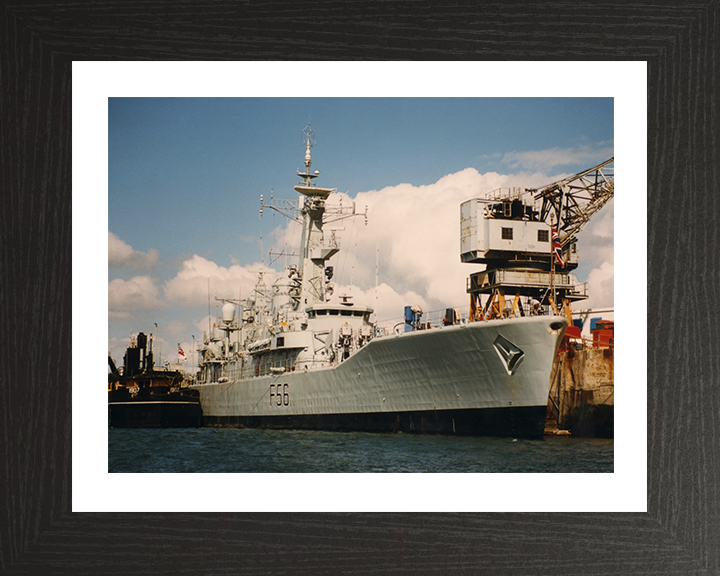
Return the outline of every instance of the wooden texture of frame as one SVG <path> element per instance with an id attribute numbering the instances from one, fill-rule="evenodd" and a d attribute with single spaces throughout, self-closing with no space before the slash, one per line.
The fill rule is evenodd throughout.
<path id="1" fill-rule="evenodd" d="M 304 6 L 288 2 L 161 0 L 133 3 L 110 0 L 82 3 L 34 3 L 6 0 L 0 7 L 0 267 L 0 486 L 0 572 L 7 574 L 152 574 L 439 573 L 557 575 L 644 574 L 720 574 L 720 362 L 717 313 L 720 247 L 718 235 L 720 148 L 720 23 L 717 0 L 676 3 L 645 0 L 634 2 L 463 2 L 436 5 L 425 0 L 377 3 L 347 0 Z M 73 351 L 71 340 L 71 64 L 73 60 L 250 60 L 287 59 L 640 60 L 648 62 L 648 513 L 636 514 L 72 514 L 71 510 L 71 363 Z M 591 67 L 585 82 L 613 82 L 612 78 L 593 77 Z"/>

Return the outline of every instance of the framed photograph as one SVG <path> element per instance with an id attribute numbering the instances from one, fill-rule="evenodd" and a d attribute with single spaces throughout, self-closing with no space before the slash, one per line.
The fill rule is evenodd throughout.
<path id="1" fill-rule="evenodd" d="M 446 12 L 456 24 L 453 44 L 437 24 L 397 6 L 317 16 L 326 24 L 315 40 L 266 18 L 258 6 L 218 7 L 197 20 L 190 5 L 179 7 L 171 20 L 129 14 L 118 8 L 34 8 L 10 4 L 0 13 L 4 51 L 3 182 L 9 193 L 3 220 L 4 334 L 6 397 L 3 407 L 6 488 L 0 501 L 7 520 L 0 539 L 0 568 L 10 573 L 123 573 L 140 568 L 162 573 L 245 571 L 251 573 L 378 571 L 532 573 L 713 573 L 718 567 L 718 504 L 713 492 L 717 449 L 714 332 L 707 279 L 716 266 L 713 255 L 716 184 L 710 156 L 716 152 L 713 70 L 717 14 L 715 5 L 617 7 L 611 17 L 602 9 L 548 5 L 541 10 L 478 9 L 477 14 Z M 144 83 L 145 96 L 238 97 L 210 85 L 209 78 L 224 78 L 251 85 L 254 98 L 297 97 L 304 81 L 333 80 L 327 97 L 386 97 L 388 86 L 405 85 L 404 97 L 422 96 L 439 98 L 476 96 L 485 83 L 503 82 L 508 88 L 493 88 L 495 97 L 578 97 L 590 84 L 598 97 L 615 98 L 615 155 L 631 202 L 615 224 L 617 254 L 629 262 L 617 275 L 616 306 L 637 330 L 624 340 L 625 373 L 638 375 L 618 397 L 615 454 L 612 474 L 245 474 L 188 474 L 108 473 L 104 391 L 96 380 L 104 362 L 103 337 L 96 334 L 108 304 L 104 297 L 108 196 L 97 173 L 107 182 L 107 98 L 134 98 L 134 84 Z M 423 54 L 435 59 L 471 59 L 482 53 L 494 62 L 313 63 L 231 62 L 269 57 L 407 59 Z M 95 118 L 100 155 L 86 147 L 87 117 Z M 646 111 L 619 116 L 622 99 L 645 102 Z M 353 52 L 347 43 L 349 33 L 369 39 Z M 637 131 L 646 126 L 646 141 L 620 137 Z M 524 35 L 505 34 L 508 17 Z M 205 57 L 229 60 L 226 64 L 187 61 Z M 294 20 L 302 15 L 285 6 L 277 9 Z M 149 62 L 173 54 L 175 62 Z M 133 239 L 117 237 L 132 249 Z"/>
<path id="2" fill-rule="evenodd" d="M 428 92 L 423 79 L 443 73 L 440 65 L 426 64 L 404 73 L 400 65 L 377 66 L 374 73 L 386 95 L 324 97 L 254 97 L 252 86 L 283 91 L 270 80 L 292 74 L 292 64 L 272 63 L 251 83 L 212 86 L 214 78 L 254 77 L 243 64 L 211 66 L 200 85 L 231 97 L 185 96 L 191 83 L 175 86 L 156 64 L 155 85 L 140 84 L 135 97 L 97 97 L 98 106 L 107 106 L 107 152 L 98 145 L 96 101 L 77 96 L 76 137 L 99 168 L 107 157 L 109 363 L 108 472 L 240 472 L 277 473 L 349 472 L 596 473 L 613 471 L 614 342 L 592 340 L 595 322 L 614 320 L 614 139 L 616 111 L 621 137 L 629 150 L 644 151 L 645 127 L 621 119 L 644 114 L 644 64 L 601 65 L 599 72 L 640 79 L 635 89 L 618 80 L 633 98 L 600 96 L 595 88 L 573 96 L 495 97 L 493 89 L 466 86 Z M 100 85 L 130 87 L 135 79 L 109 64 L 75 66 L 75 87 L 89 96 Z M 502 72 L 479 63 L 457 64 L 453 76 L 493 78 L 487 85 L 506 86 L 528 66 L 507 64 Z M 333 79 L 334 90 L 351 93 L 363 66 L 315 64 L 314 76 Z M 638 214 L 633 231 L 644 221 L 644 198 L 622 193 L 645 186 L 624 181 L 617 212 Z M 100 169 L 91 181 L 76 180 L 76 198 L 92 196 L 105 174 Z M 571 72 L 567 65 L 540 64 L 538 78 Z M 623 252 L 618 261 L 628 279 L 635 269 Z M 203 427 L 166 438 L 169 428 Z M 144 447 L 142 457 L 132 448 L 136 435 Z M 559 246 L 551 260 L 551 229 Z M 310 110 L 312 123 L 295 125 Z M 643 374 L 631 378 L 644 391 Z M 537 451 L 546 429 L 549 441 Z M 191 65 L 182 79 L 195 76 Z"/>

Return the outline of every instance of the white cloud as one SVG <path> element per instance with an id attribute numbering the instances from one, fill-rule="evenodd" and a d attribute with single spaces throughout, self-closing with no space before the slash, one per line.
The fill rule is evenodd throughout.
<path id="1" fill-rule="evenodd" d="M 428 306 L 458 305 L 466 300 L 465 289 L 465 277 L 472 268 L 461 263 L 459 251 L 460 237 L 459 207 L 462 202 L 507 184 L 507 177 L 494 173 L 480 174 L 474 169 L 471 168 L 443 177 L 437 183 L 420 187 L 404 184 L 358 194 L 355 200 L 359 211 L 368 206 L 368 227 L 356 221 L 354 238 L 343 237 L 344 249 L 349 253 L 338 257 L 339 268 L 335 271 L 343 276 L 337 280 L 348 282 L 351 276 L 354 284 L 366 289 L 375 285 L 376 247 L 379 251 L 379 281 L 392 287 L 396 294 L 415 293 L 421 295 Z M 401 308 L 395 314 L 403 314 Z"/>
<path id="2" fill-rule="evenodd" d="M 118 369 L 122 369 L 126 349 L 130 344 L 130 337 L 116 338 L 108 338 L 108 354 L 112 357 L 113 361 Z M 109 370 L 109 362 L 108 364 L 108 372 Z"/>
<path id="3" fill-rule="evenodd" d="M 466 290 L 466 277 L 480 267 L 461 263 L 460 256 L 460 204 L 503 186 L 530 186 L 546 180 L 548 176 L 536 175 L 516 178 L 494 173 L 480 174 L 472 167 L 442 178 L 434 184 L 422 186 L 404 184 L 358 194 L 355 200 L 359 211 L 368 206 L 368 227 L 358 222 L 354 224 L 357 228 L 347 241 L 347 230 L 343 240 L 343 249 L 348 253 L 337 256 L 336 273 L 341 275 L 337 282 L 349 282 L 351 274 L 353 283 L 366 290 L 375 285 L 376 247 L 379 251 L 379 281 L 392 287 L 396 294 L 416 293 L 421 296 L 428 308 L 435 309 L 465 305 L 468 301 Z M 401 307 L 394 315 L 403 314 Z M 409 300 L 405 304 L 415 304 Z"/>
<path id="4" fill-rule="evenodd" d="M 188 334 L 192 334 L 192 323 L 184 320 L 175 319 L 162 324 L 162 336 L 170 342 L 175 342 L 177 343 L 181 340 L 188 337 Z"/>
<path id="5" fill-rule="evenodd" d="M 340 233 L 342 251 L 329 262 L 335 269 L 336 296 L 347 290 L 356 295 L 356 301 L 377 309 L 377 319 L 383 320 L 402 316 L 405 305 L 420 304 L 425 312 L 442 311 L 448 307 L 467 307 L 466 279 L 472 273 L 481 269 L 481 265 L 463 264 L 460 260 L 460 204 L 469 199 L 484 196 L 487 192 L 506 186 L 534 187 L 558 180 L 563 176 L 538 173 L 511 176 L 494 173 L 480 174 L 472 167 L 442 178 L 434 184 L 419 186 L 403 184 L 357 194 L 355 201 L 359 214 L 368 206 L 368 223 L 366 227 L 361 217 L 325 226 L 326 234 L 330 228 L 344 226 L 345 230 Z M 594 217 L 583 231 L 580 258 L 587 263 L 586 270 L 603 266 L 593 274 L 594 284 L 588 289 L 599 291 L 598 298 L 604 305 L 612 305 L 612 289 L 608 290 L 607 279 L 613 268 L 613 211 L 611 203 Z M 291 222 L 287 227 L 273 232 L 278 249 L 287 245 L 295 248 L 299 240 L 299 227 Z M 379 299 L 375 300 L 375 282 L 376 248 L 379 252 Z M 353 201 L 343 194 L 337 194 L 330 198 L 330 203 L 337 203 L 342 197 L 344 206 Z"/>
<path id="6" fill-rule="evenodd" d="M 605 262 L 590 272 L 587 282 L 589 298 L 578 304 L 578 308 L 605 308 L 614 306 L 614 266 L 609 262 Z"/>
<path id="7" fill-rule="evenodd" d="M 378 321 L 401 319 L 405 305 L 420 305 L 426 313 L 423 321 L 429 320 L 428 313 L 435 311 L 442 313 L 446 307 L 460 307 L 466 312 L 469 298 L 466 292 L 466 280 L 470 274 L 481 269 L 482 265 L 464 264 L 460 262 L 460 203 L 506 186 L 535 187 L 557 180 L 560 176 L 537 173 L 511 176 L 494 173 L 479 174 L 473 167 L 441 178 L 437 183 L 421 186 L 403 184 L 360 193 L 353 199 L 343 194 L 332 195 L 331 202 L 356 203 L 358 214 L 368 207 L 367 227 L 362 216 L 326 225 L 325 230 L 344 227 L 339 233 L 342 251 L 328 262 L 334 267 L 335 298 L 346 291 L 354 295 L 356 301 L 375 309 Z M 235 261 L 227 268 L 196 254 L 184 261 L 176 275 L 159 288 L 149 276 L 137 276 L 128 280 L 114 280 L 109 283 L 109 317 L 118 320 L 134 320 L 130 312 L 164 308 L 174 309 L 172 319 L 184 318 L 184 323 L 164 325 L 163 336 L 175 342 L 187 343 L 188 335 L 195 333 L 198 340 L 208 325 L 208 279 L 210 291 L 210 324 L 214 323 L 217 304 L 215 297 L 236 299 L 250 296 L 257 280 L 257 270 L 268 268 L 258 263 L 242 266 Z M 590 298 L 580 306 L 613 306 L 613 209 L 611 203 L 596 215 L 581 233 L 580 256 L 588 283 Z M 296 223 L 290 222 L 271 233 L 277 250 L 296 251 L 301 229 Z M 136 252 L 116 237 L 115 247 L 118 261 L 125 261 Z M 279 273 L 269 270 L 265 278 L 268 289 Z M 375 295 L 376 274 L 376 248 L 379 254 L 378 299 Z M 189 318 L 180 308 L 195 309 L 194 318 Z M 287 263 L 295 263 L 297 258 L 290 258 Z"/>
<path id="8" fill-rule="evenodd" d="M 126 320 L 130 319 L 130 315 L 128 312 L 124 312 L 109 310 L 108 314 L 108 318 L 111 319 L 122 320 Z"/>
<path id="9" fill-rule="evenodd" d="M 334 294 L 330 298 L 330 302 L 339 302 L 342 295 L 351 295 L 356 304 L 364 305 L 374 310 L 376 320 L 382 325 L 391 325 L 395 322 L 403 321 L 404 308 L 408 305 L 419 305 L 425 313 L 429 311 L 429 304 L 422 295 L 414 291 L 398 292 L 392 287 L 382 283 L 375 287 L 364 289 L 354 285 L 337 285 Z"/>
<path id="10" fill-rule="evenodd" d="M 519 152 L 515 151 L 504 154 L 502 161 L 512 168 L 519 168 L 525 170 L 549 170 L 559 166 L 565 166 L 573 164 L 581 164 L 590 166 L 604 161 L 614 155 L 614 147 L 606 142 L 597 144 L 587 144 L 569 148 L 553 148 L 544 150 L 526 151 Z"/>
<path id="11" fill-rule="evenodd" d="M 127 281 L 122 279 L 115 279 L 110 282 L 108 286 L 108 305 L 111 317 L 121 318 L 124 311 L 130 311 L 147 310 L 159 308 L 163 306 L 162 302 L 159 299 L 159 290 L 152 279 L 147 276 L 136 276 Z"/>
<path id="12" fill-rule="evenodd" d="M 108 231 L 108 265 L 118 267 L 125 266 L 135 268 L 147 268 L 157 265 L 159 258 L 159 253 L 157 249 L 152 248 L 146 253 L 135 250 L 129 245 L 112 232 Z"/>
<path id="13" fill-rule="evenodd" d="M 595 214 L 593 218 L 588 225 L 588 230 L 590 230 L 594 236 L 596 236 L 607 239 L 613 239 L 614 235 L 614 200 L 611 199 L 601 211 Z"/>
<path id="14" fill-rule="evenodd" d="M 200 321 L 193 322 L 193 326 L 201 333 L 207 332 L 211 327 L 213 322 L 216 322 L 216 316 L 210 315 L 205 315 Z"/>
<path id="15" fill-rule="evenodd" d="M 197 308 L 208 307 L 208 295 L 213 311 L 217 303 L 214 297 L 239 299 L 246 298 L 250 295 L 257 280 L 259 270 L 266 268 L 260 264 L 255 264 L 243 266 L 233 264 L 229 267 L 223 267 L 198 255 L 194 255 L 189 259 L 184 261 L 181 269 L 176 276 L 167 282 L 164 287 L 164 295 L 167 302 L 173 304 L 191 308 Z M 270 271 L 266 277 L 266 282 L 269 287 L 274 279 L 274 271 Z"/>
<path id="16" fill-rule="evenodd" d="M 612 237 L 608 238 L 591 232 L 580 240 L 580 245 L 578 257 L 583 262 L 594 268 L 605 262 L 612 264 L 614 263 L 614 242 Z"/>
<path id="17" fill-rule="evenodd" d="M 586 278 L 589 298 L 578 303 L 579 308 L 608 308 L 614 306 L 614 200 L 610 200 L 606 206 L 599 212 L 595 214 L 588 224 L 579 234 L 578 253 L 581 268 L 587 271 Z"/>

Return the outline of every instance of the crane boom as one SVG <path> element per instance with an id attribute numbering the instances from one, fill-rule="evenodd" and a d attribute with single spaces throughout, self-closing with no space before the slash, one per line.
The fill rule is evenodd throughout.
<path id="1" fill-rule="evenodd" d="M 580 230 L 598 210 L 602 208 L 614 195 L 614 173 L 613 168 L 614 156 L 604 162 L 582 172 L 543 187 L 538 189 L 526 189 L 526 192 L 532 193 L 536 201 L 542 200 L 539 217 L 542 222 L 554 217 L 557 223 L 561 245 L 564 247 L 572 241 Z"/>

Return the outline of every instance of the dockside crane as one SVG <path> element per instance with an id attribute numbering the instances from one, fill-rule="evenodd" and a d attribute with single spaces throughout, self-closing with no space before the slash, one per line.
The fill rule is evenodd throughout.
<path id="1" fill-rule="evenodd" d="M 612 168 L 608 169 L 614 162 L 614 156 L 599 165 L 567 178 L 538 189 L 526 189 L 527 192 L 533 194 L 534 199 L 541 202 L 539 218 L 547 223 L 549 217 L 556 221 L 561 244 L 564 247 L 574 240 L 580 230 L 590 219 L 597 212 L 614 196 L 614 177 Z"/>
<path id="2" fill-rule="evenodd" d="M 555 315 L 564 311 L 571 323 L 571 302 L 587 298 L 586 285 L 578 283 L 570 271 L 578 267 L 577 235 L 592 217 L 614 196 L 614 157 L 589 169 L 539 188 L 500 188 L 481 198 L 470 200 L 461 205 L 461 261 L 472 263 L 485 263 L 486 270 L 469 275 L 467 291 L 470 295 L 470 320 L 540 314 L 548 305 Z M 489 296 L 482 308 L 480 297 L 483 293 Z M 525 297 L 527 310 L 523 307 L 521 297 Z M 506 303 L 506 297 L 513 297 L 512 304 Z"/>

